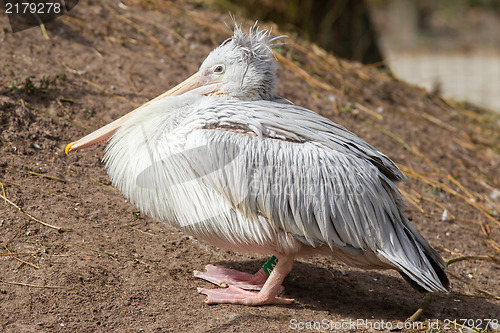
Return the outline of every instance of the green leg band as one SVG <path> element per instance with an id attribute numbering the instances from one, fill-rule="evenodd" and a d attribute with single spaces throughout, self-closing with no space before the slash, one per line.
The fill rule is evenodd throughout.
<path id="1" fill-rule="evenodd" d="M 267 275 L 269 276 L 277 264 L 278 260 L 275 256 L 272 256 L 262 267 L 262 268 Z"/>

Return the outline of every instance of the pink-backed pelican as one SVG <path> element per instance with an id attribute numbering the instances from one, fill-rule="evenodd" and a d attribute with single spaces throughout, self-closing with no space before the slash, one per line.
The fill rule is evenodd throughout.
<path id="1" fill-rule="evenodd" d="M 255 26 L 246 34 L 236 24 L 233 36 L 211 52 L 202 64 L 198 72 L 177 86 L 119 119 L 67 146 L 66 153 L 108 142 L 104 159 L 110 179 L 126 198 L 143 212 L 207 243 L 230 250 L 274 255 L 255 275 L 209 265 L 204 272 L 196 271 L 195 275 L 223 287 L 214 289 L 199 288 L 209 304 L 226 303 L 251 305 L 288 304 L 294 300 L 277 296 L 284 279 L 291 270 L 295 258 L 319 254 L 331 256 L 353 266 L 369 269 L 395 269 L 417 289 L 435 292 L 446 292 L 449 282 L 443 270 L 445 264 L 438 254 L 410 223 L 403 213 L 405 204 L 395 184 L 406 178 L 389 158 L 343 127 L 305 108 L 289 104 L 276 94 L 276 64 L 272 51 L 276 38 Z"/>

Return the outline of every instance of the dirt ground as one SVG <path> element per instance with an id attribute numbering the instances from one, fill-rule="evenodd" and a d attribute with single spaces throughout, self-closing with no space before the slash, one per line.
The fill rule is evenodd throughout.
<path id="1" fill-rule="evenodd" d="M 229 16 L 183 2 L 137 1 L 81 1 L 68 15 L 46 24 L 48 41 L 38 28 L 11 34 L 6 17 L 0 16 L 0 194 L 7 199 L 0 198 L 0 330 L 6 332 L 138 332 L 213 332 L 286 331 L 304 327 L 309 331 L 327 331 L 344 322 L 343 331 L 388 331 L 388 322 L 395 328 L 418 309 L 425 296 L 414 291 L 396 272 L 358 270 L 324 257 L 299 259 L 284 283 L 284 296 L 296 299 L 293 305 L 249 308 L 229 305 L 207 306 L 195 289 L 211 285 L 191 274 L 208 263 L 254 272 L 267 258 L 227 251 L 203 244 L 140 213 L 112 187 L 102 164 L 102 146 L 65 156 L 62 152 L 66 144 L 105 124 L 163 92 L 196 71 L 207 53 L 230 35 L 223 22 L 231 22 Z M 484 329 L 489 319 L 500 319 L 500 221 L 500 117 L 466 103 L 446 100 L 400 81 L 383 70 L 338 60 L 313 46 L 288 37 L 286 46 L 278 50 L 280 94 L 296 103 L 312 109 L 349 128 L 394 159 L 410 179 L 399 186 L 408 202 L 408 217 L 444 258 L 463 258 L 446 269 L 453 287 L 450 294 L 435 295 L 421 318 L 421 326 L 401 330 L 405 333 L 432 326 L 432 332 L 458 332 L 464 319 L 474 320 L 471 326 Z M 355 329 L 347 324 L 358 319 L 368 322 Z M 59 231 L 40 222 L 63 228 Z"/>

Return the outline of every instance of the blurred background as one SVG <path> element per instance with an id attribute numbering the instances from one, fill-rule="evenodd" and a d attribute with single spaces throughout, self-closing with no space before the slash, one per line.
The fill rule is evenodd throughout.
<path id="1" fill-rule="evenodd" d="M 206 0 L 196 3 L 215 7 L 222 12 L 230 11 L 236 16 L 243 16 L 251 19 L 276 22 L 281 30 L 291 31 L 319 45 L 337 56 L 367 64 L 389 67 L 397 77 L 429 90 L 460 101 L 468 101 L 500 112 L 500 1 L 496 0 L 289 0 Z"/>

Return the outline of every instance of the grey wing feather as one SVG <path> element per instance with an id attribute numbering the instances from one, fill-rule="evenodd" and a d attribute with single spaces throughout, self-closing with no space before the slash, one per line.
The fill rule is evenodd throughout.
<path id="1" fill-rule="evenodd" d="M 194 131 L 190 139 L 207 145 L 207 154 L 191 164 L 199 174 L 206 174 L 203 169 L 207 162 L 218 163 L 222 173 L 212 177 L 206 177 L 207 185 L 212 186 L 237 208 L 248 215 L 263 216 L 277 228 L 293 235 L 305 244 L 315 247 L 319 244 L 328 244 L 332 249 L 341 248 L 354 254 L 369 250 L 380 254 L 428 290 L 444 290 L 424 252 L 444 268 L 442 260 L 402 214 L 403 200 L 393 181 L 398 181 L 406 178 L 392 161 L 349 131 L 308 110 L 294 106 L 262 101 L 245 103 L 228 101 L 214 106 L 225 110 L 223 122 L 225 126 L 246 127 L 257 135 L 246 135 L 225 130 L 207 129 Z M 210 116 L 210 110 L 204 110 L 208 123 L 219 121 Z"/>
<path id="2" fill-rule="evenodd" d="M 374 165 L 392 181 L 401 181 L 407 178 L 388 157 L 342 126 L 331 121 L 310 110 L 299 106 L 263 101 L 242 102 L 234 103 L 228 101 L 224 103 L 220 103 L 219 107 L 224 108 L 228 111 L 228 116 L 223 120 L 229 123 L 239 118 L 252 121 L 252 115 L 257 118 L 258 126 L 249 126 L 256 127 L 264 126 L 268 134 L 274 134 L 278 138 L 283 138 L 297 141 L 301 140 L 306 141 L 310 140 L 322 144 L 331 149 L 346 153 L 353 154 L 366 160 Z M 252 111 L 251 115 L 247 114 L 248 109 Z"/>

